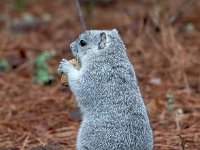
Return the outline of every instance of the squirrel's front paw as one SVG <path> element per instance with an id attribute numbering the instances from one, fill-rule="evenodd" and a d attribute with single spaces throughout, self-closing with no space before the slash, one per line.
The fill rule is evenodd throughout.
<path id="1" fill-rule="evenodd" d="M 58 68 L 58 72 L 67 74 L 67 72 L 68 72 L 71 65 L 70 62 L 65 59 L 62 59 Z"/>

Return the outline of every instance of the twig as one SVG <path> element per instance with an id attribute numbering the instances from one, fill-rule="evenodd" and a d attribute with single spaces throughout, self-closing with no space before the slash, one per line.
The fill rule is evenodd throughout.
<path id="1" fill-rule="evenodd" d="M 182 150 L 186 150 L 186 144 L 189 143 L 194 143 L 194 141 L 192 140 L 188 140 L 181 136 L 182 135 L 177 135 L 180 137 L 181 143 L 180 141 L 180 145 L 182 149 Z"/>
<path id="2" fill-rule="evenodd" d="M 85 32 L 86 28 L 83 16 L 80 6 L 79 0 L 75 0 L 77 12 L 78 12 L 79 17 L 82 28 L 83 32 L 84 30 Z"/>
<path id="3" fill-rule="evenodd" d="M 184 6 L 181 6 L 180 10 L 175 14 L 170 17 L 169 18 L 167 22 L 166 23 L 167 26 L 172 24 L 178 20 L 183 14 L 184 13 L 192 7 L 190 6 L 192 6 L 198 1 L 196 0 L 188 0 L 190 1 L 184 4 L 182 5 Z"/>
<path id="4" fill-rule="evenodd" d="M 180 135 L 177 135 L 179 136 L 181 141 L 180 145 L 182 149 L 182 150 L 186 150 L 185 149 L 186 140 Z"/>
<path id="5" fill-rule="evenodd" d="M 29 136 L 28 134 L 23 142 L 21 150 L 25 150 L 26 147 L 29 141 Z"/>

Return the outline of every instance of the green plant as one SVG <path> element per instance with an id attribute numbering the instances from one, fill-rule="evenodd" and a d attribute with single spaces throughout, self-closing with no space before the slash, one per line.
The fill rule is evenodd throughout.
<path id="1" fill-rule="evenodd" d="M 15 3 L 16 7 L 20 9 L 25 7 L 26 5 L 26 0 L 16 0 Z"/>
<path id="2" fill-rule="evenodd" d="M 9 70 L 11 68 L 10 64 L 7 59 L 3 58 L 0 58 L 0 71 L 3 70 L 1 71 Z"/>
<path id="3" fill-rule="evenodd" d="M 170 94 L 167 93 L 166 95 L 167 101 L 166 111 L 169 113 L 170 112 L 173 110 L 174 96 Z"/>
<path id="4" fill-rule="evenodd" d="M 94 0 L 87 0 L 86 3 L 86 13 L 87 25 L 90 26 L 91 26 L 91 25 L 93 21 L 94 6 Z"/>
<path id="5" fill-rule="evenodd" d="M 35 57 L 34 61 L 35 71 L 33 77 L 34 75 L 34 81 L 39 84 L 44 85 L 50 83 L 53 79 L 54 81 L 54 77 L 50 74 L 50 72 L 49 66 L 47 62 L 48 59 L 53 57 L 55 55 L 55 51 L 49 51 L 51 52 L 45 51 L 43 52 L 42 52 Z"/>

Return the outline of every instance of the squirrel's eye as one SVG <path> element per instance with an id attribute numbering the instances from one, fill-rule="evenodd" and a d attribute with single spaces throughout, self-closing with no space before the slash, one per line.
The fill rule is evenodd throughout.
<path id="1" fill-rule="evenodd" d="M 84 46 L 88 44 L 83 40 L 81 40 L 80 43 L 81 46 Z"/>

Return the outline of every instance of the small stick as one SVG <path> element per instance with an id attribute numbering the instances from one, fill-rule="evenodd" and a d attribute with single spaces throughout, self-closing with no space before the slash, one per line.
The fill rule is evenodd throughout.
<path id="1" fill-rule="evenodd" d="M 171 16 L 167 22 L 165 23 L 168 25 L 170 25 L 177 21 L 184 13 L 188 10 L 197 2 L 199 1 L 196 0 L 190 0 L 190 1 L 184 4 L 182 5 L 184 6 L 181 6 L 180 10 L 175 14 Z"/>
<path id="2" fill-rule="evenodd" d="M 86 28 L 83 16 L 80 6 L 79 0 L 75 0 L 77 12 L 78 12 L 79 17 L 82 28 L 83 32 L 84 30 L 85 32 Z"/>

